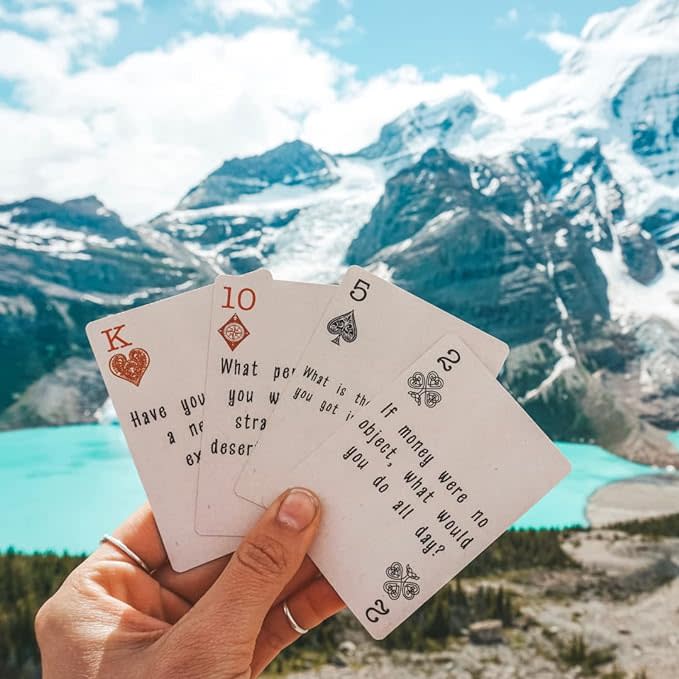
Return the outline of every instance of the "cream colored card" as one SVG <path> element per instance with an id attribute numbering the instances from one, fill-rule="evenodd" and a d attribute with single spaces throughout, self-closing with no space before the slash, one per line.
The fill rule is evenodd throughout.
<path id="1" fill-rule="evenodd" d="M 323 515 L 319 534 L 309 554 L 370 635 L 377 639 L 384 638 L 460 571 L 570 471 L 570 465 L 553 444 L 489 372 L 469 348 L 455 336 L 449 335 L 440 340 L 386 387 L 360 412 L 282 480 L 284 485 L 312 488 L 321 498 Z M 318 369 L 330 368 L 321 362 Z"/>
<path id="2" fill-rule="evenodd" d="M 277 281 L 261 277 L 257 280 L 235 276 L 221 276 L 215 281 L 206 376 L 206 407 L 196 512 L 196 530 L 205 535 L 244 535 L 261 513 L 262 508 L 234 494 L 234 485 L 248 459 L 258 454 L 255 444 L 267 428 L 271 413 L 293 372 L 298 359 L 316 327 L 334 291 L 333 286 Z"/>
<path id="3" fill-rule="evenodd" d="M 379 390 L 426 350 L 437 338 L 449 333 L 457 333 L 478 356 L 482 364 L 495 375 L 500 370 L 509 350 L 506 344 L 359 267 L 350 267 L 324 313 L 322 319 L 301 358 L 269 426 L 258 443 L 257 454 L 250 459 L 236 485 L 238 495 L 264 506 L 273 500 L 285 487 L 282 480 L 288 471 L 309 454 L 348 419 L 365 407 Z"/>
<path id="4" fill-rule="evenodd" d="M 87 325 L 87 335 L 151 506 L 172 567 L 178 571 L 184 571 L 233 551 L 239 543 L 239 539 L 200 536 L 194 530 L 194 511 L 200 455 L 200 442 L 203 416 L 205 371 L 212 288 L 208 286 L 167 299 L 97 320 Z"/>

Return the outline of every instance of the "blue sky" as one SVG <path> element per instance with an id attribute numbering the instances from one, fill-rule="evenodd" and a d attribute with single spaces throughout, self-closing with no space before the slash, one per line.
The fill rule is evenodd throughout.
<path id="1" fill-rule="evenodd" d="M 434 77 L 444 73 L 495 73 L 498 77 L 497 92 L 507 94 L 553 72 L 558 68 L 559 56 L 538 39 L 538 35 L 552 30 L 579 33 L 587 19 L 592 14 L 631 4 L 613 0 L 555 2 L 551 1 L 467 2 L 452 0 L 354 0 L 350 1 L 320 0 L 304 13 L 303 20 L 291 20 L 241 14 L 227 20 L 206 9 L 208 5 L 187 1 L 145 0 L 142 9 L 127 6 L 119 11 L 119 37 L 102 52 L 101 62 L 112 65 L 132 52 L 149 50 L 166 44 L 184 33 L 224 32 L 241 34 L 261 24 L 293 24 L 304 37 L 346 62 L 356 65 L 358 77 L 368 78 L 402 64 L 416 65 L 426 77 Z"/>
<path id="2" fill-rule="evenodd" d="M 382 125 L 421 101 L 438 101 L 463 93 L 502 103 L 502 98 L 558 71 L 562 54 L 575 44 L 588 16 L 626 5 L 613 0 L 556 2 L 520 0 L 466 3 L 447 0 L 133 0 L 0 0 L 0 128 L 4 133 L 0 179 L 0 203 L 38 194 L 57 199 L 95 193 L 130 221 L 145 219 L 175 204 L 185 191 L 228 157 L 258 153 L 298 136 L 331 152 L 353 151 L 374 140 Z"/>

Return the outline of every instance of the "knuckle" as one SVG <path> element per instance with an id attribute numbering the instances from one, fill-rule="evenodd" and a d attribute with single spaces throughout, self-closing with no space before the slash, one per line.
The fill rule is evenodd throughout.
<path id="1" fill-rule="evenodd" d="M 39 645 L 42 645 L 47 638 L 54 632 L 56 623 L 58 619 L 54 614 L 54 603 L 51 597 L 40 607 L 35 617 L 34 624 L 36 639 Z"/>
<path id="2" fill-rule="evenodd" d="M 278 576 L 286 572 L 288 565 L 288 556 L 287 551 L 281 542 L 269 536 L 258 536 L 245 539 L 235 554 L 235 559 L 245 570 L 258 577 L 267 577 Z"/>

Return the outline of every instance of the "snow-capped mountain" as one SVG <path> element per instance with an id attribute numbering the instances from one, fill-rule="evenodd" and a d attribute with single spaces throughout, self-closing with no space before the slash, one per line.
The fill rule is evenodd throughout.
<path id="1" fill-rule="evenodd" d="M 331 282 L 337 279 L 348 247 L 353 237 L 367 220 L 384 187 L 386 174 L 382 163 L 357 157 L 334 157 L 298 140 L 281 146 L 260 156 L 229 161 L 188 193 L 175 209 L 152 220 L 150 224 L 155 230 L 171 235 L 184 243 L 187 248 L 216 268 L 242 273 L 267 264 L 282 278 Z M 242 169 L 247 182 L 238 178 L 237 172 Z"/>
<path id="2" fill-rule="evenodd" d="M 254 158 L 236 158 L 225 162 L 197 186 L 190 190 L 180 203 L 178 208 L 185 209 L 207 208 L 236 200 L 243 196 L 259 193 L 266 188 L 275 184 L 286 186 L 302 186 L 313 188 L 331 185 L 339 179 L 334 171 L 336 163 L 333 157 L 315 149 L 302 141 L 297 140 L 282 145 Z"/>
<path id="3" fill-rule="evenodd" d="M 389 171 L 393 173 L 417 160 L 424 152 L 433 147 L 453 149 L 466 139 L 478 139 L 501 122 L 489 109 L 485 108 L 476 95 L 472 93 L 465 93 L 458 96 L 433 105 L 421 104 L 411 110 L 405 112 L 393 121 L 383 127 L 376 142 L 358 151 L 354 156 L 367 159 L 378 159 Z"/>
<path id="4" fill-rule="evenodd" d="M 558 73 L 504 99 L 470 91 L 440 102 L 420 104 L 384 126 L 375 142 L 352 154 L 334 157 L 299 141 L 287 144 L 255 158 L 230 160 L 188 193 L 175 211 L 161 216 L 161 228 L 175 229 L 209 215 L 244 217 L 269 214 L 270 220 L 254 226 L 264 233 L 261 243 L 252 241 L 253 231 L 247 228 L 248 265 L 256 257 L 265 262 L 277 249 L 273 244 L 281 237 L 280 251 L 295 251 L 295 271 L 308 269 L 310 276 L 319 273 L 311 263 L 317 259 L 316 241 L 320 241 L 332 264 L 340 261 L 336 255 L 349 241 L 331 247 L 326 234 L 334 229 L 314 229 L 321 215 L 311 215 L 308 209 L 326 201 L 332 216 L 350 204 L 358 209 L 348 216 L 342 235 L 353 233 L 365 214 L 359 203 L 373 204 L 386 179 L 416 162 L 429 148 L 441 148 L 470 162 L 508 157 L 517 152 L 540 156 L 550 148 L 562 164 L 581 162 L 588 149 L 596 148 L 609 173 L 624 195 L 625 218 L 664 247 L 670 262 L 679 265 L 679 0 L 645 0 L 631 7 L 592 17 L 565 53 Z M 603 182 L 595 177 L 583 190 L 597 190 L 595 212 L 610 198 L 601 187 Z M 561 201 L 569 201 L 567 179 L 559 187 Z M 195 212 L 195 208 L 212 208 L 211 212 Z M 192 241 L 201 241 L 194 228 Z M 286 239 L 294 231 L 296 241 Z M 208 254 L 217 257 L 214 247 Z"/>
<path id="5" fill-rule="evenodd" d="M 565 157 L 574 149 L 576 154 L 582 140 L 592 136 L 598 139 L 605 157 L 615 178 L 624 188 L 628 217 L 633 220 L 656 220 L 666 227 L 679 218 L 679 0 L 643 0 L 632 7 L 594 16 L 588 21 L 579 39 L 564 53 L 560 71 L 509 98 L 504 124 L 483 141 L 496 148 L 511 148 L 518 142 L 536 138 L 558 138 Z"/>
<path id="6" fill-rule="evenodd" d="M 2 358 L 2 378 L 0 382 L 0 427 L 25 426 L 66 422 L 90 417 L 104 399 L 105 391 L 92 361 L 84 331 L 85 324 L 96 317 L 165 296 L 211 279 L 208 268 L 176 241 L 147 228 L 131 229 L 94 197 L 57 203 L 38 198 L 0 206 L 0 354 Z"/>
<path id="7" fill-rule="evenodd" d="M 0 400 L 0 427 L 33 420 L 36 385 L 68 383 L 63 361 L 85 356 L 83 322 L 106 311 L 198 284 L 217 271 L 245 272 L 265 264 L 281 279 L 335 281 L 349 263 L 360 263 L 447 310 L 510 342 L 513 350 L 502 379 L 550 435 L 568 440 L 596 440 L 635 459 L 673 462 L 663 431 L 679 427 L 679 0 L 645 0 L 631 7 L 592 17 L 579 38 L 568 41 L 559 72 L 506 99 L 465 91 L 448 100 L 421 104 L 385 124 L 375 142 L 350 155 L 332 155 L 301 141 L 291 142 L 254 157 L 229 160 L 186 194 L 177 207 L 132 230 L 92 198 L 59 205 L 36 200 L 0 207 L 0 264 L 0 311 L 22 332 L 41 330 L 37 300 L 57 316 L 65 338 L 45 359 L 36 348 L 13 348 L 20 369 Z"/>

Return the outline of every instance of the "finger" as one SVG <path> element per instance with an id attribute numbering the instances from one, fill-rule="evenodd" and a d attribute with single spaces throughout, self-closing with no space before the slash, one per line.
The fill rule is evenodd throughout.
<path id="1" fill-rule="evenodd" d="M 203 655 L 212 667 L 222 667 L 233 660 L 231 649 L 239 649 L 238 662 L 248 663 L 262 624 L 268 612 L 300 567 L 318 527 L 320 516 L 320 505 L 315 495 L 305 489 L 290 489 L 276 500 L 244 539 L 215 583 L 173 630 L 173 643 L 192 648 Z M 223 635 L 220 640 L 215 640 L 215 633 Z"/>
<path id="2" fill-rule="evenodd" d="M 168 559 L 150 507 L 147 503 L 130 516 L 114 531 L 113 535 L 121 541 L 132 551 L 139 556 L 152 571 L 162 566 Z M 115 546 L 107 542 L 103 542 L 93 554 L 91 559 L 95 562 L 101 558 L 120 561 L 128 563 L 133 562 L 131 558 Z"/>
<path id="3" fill-rule="evenodd" d="M 293 618 L 301 627 L 310 630 L 345 607 L 344 603 L 327 581 L 323 578 L 318 578 L 304 588 L 287 598 L 288 607 Z M 270 611 L 265 620 L 255 648 L 252 664 L 252 678 L 257 677 L 282 650 L 300 637 L 299 633 L 294 630 L 285 614 L 282 603 Z"/>
<path id="4" fill-rule="evenodd" d="M 126 604 L 126 606 L 152 617 L 157 620 L 163 620 L 170 624 L 174 624 L 190 610 L 191 604 L 172 592 L 167 590 L 135 565 L 126 563 L 100 562 L 87 572 L 91 581 L 101 586 L 108 595 Z"/>
<path id="5" fill-rule="evenodd" d="M 165 588 L 193 604 L 197 602 L 214 583 L 221 574 L 231 557 L 229 555 L 182 573 L 175 572 L 168 563 L 163 566 L 154 573 L 156 580 Z M 286 596 L 305 585 L 319 575 L 319 571 L 310 559 L 306 557 L 297 573 L 283 591 L 283 596 Z"/>
<path id="6" fill-rule="evenodd" d="M 181 573 L 173 570 L 169 563 L 164 564 L 154 574 L 154 578 L 165 588 L 194 604 L 214 583 L 221 574 L 231 558 L 231 554 L 219 558 L 187 571 Z"/>
<path id="7" fill-rule="evenodd" d="M 162 609 L 162 619 L 170 624 L 174 624 L 186 614 L 191 608 L 191 604 L 174 593 L 160 587 L 158 594 L 158 599 L 160 600 Z"/>
<path id="8" fill-rule="evenodd" d="M 276 605 L 307 585 L 311 582 L 319 577 L 320 573 L 318 569 L 308 556 L 306 556 L 300 568 L 276 599 L 273 605 Z"/>

